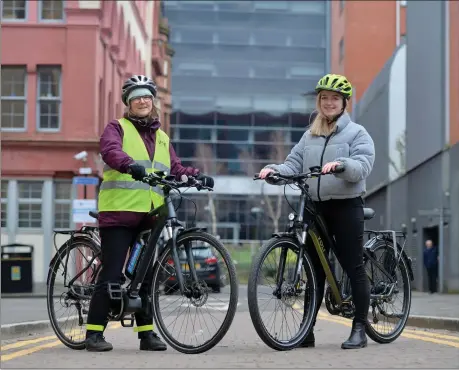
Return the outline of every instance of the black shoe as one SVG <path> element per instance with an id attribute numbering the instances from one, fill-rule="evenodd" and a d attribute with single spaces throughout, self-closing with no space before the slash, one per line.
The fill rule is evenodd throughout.
<path id="1" fill-rule="evenodd" d="M 315 338 L 314 333 L 312 330 L 303 341 L 300 345 L 299 347 L 306 348 L 311 348 L 315 347 Z"/>
<path id="2" fill-rule="evenodd" d="M 113 348 L 112 344 L 105 341 L 105 339 L 102 334 L 103 333 L 96 333 L 88 336 L 85 341 L 86 349 L 88 351 L 96 352 L 100 352 L 111 351 Z"/>
<path id="3" fill-rule="evenodd" d="M 363 348 L 367 346 L 367 339 L 365 331 L 365 324 L 360 322 L 354 322 L 353 325 L 351 333 L 349 339 L 343 343 L 342 342 L 341 348 L 344 349 L 356 349 Z"/>
<path id="4" fill-rule="evenodd" d="M 161 341 L 157 334 L 151 331 L 152 332 L 148 332 L 142 333 L 142 334 L 140 338 L 140 350 L 151 351 L 163 351 L 167 350 L 167 347 L 165 343 Z"/>

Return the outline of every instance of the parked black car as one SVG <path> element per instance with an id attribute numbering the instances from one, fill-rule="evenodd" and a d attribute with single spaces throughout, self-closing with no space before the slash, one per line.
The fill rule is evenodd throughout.
<path id="1" fill-rule="evenodd" d="M 218 293 L 222 290 L 220 289 L 226 285 L 221 270 L 220 262 L 216 256 L 213 253 L 211 248 L 203 244 L 203 245 L 192 246 L 192 251 L 195 263 L 196 272 L 199 280 L 203 280 L 212 291 Z M 169 276 L 165 282 L 165 294 L 171 294 L 178 289 L 178 283 L 175 276 Z M 190 271 L 187 261 L 185 250 L 182 247 L 179 251 L 179 257 L 183 274 L 187 278 Z M 171 266 L 175 265 L 171 257 L 167 262 Z M 174 273 L 176 269 L 172 268 L 170 272 Z"/>

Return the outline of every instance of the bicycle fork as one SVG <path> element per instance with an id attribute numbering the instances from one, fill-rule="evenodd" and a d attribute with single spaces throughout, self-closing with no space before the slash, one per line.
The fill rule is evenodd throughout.
<path id="1" fill-rule="evenodd" d="M 168 225 L 167 230 L 172 243 L 171 252 L 172 250 L 172 257 L 176 271 L 176 277 L 179 285 L 179 289 L 182 295 L 188 293 L 189 291 L 185 286 L 184 276 L 183 275 L 182 268 L 178 254 L 178 250 L 176 242 L 177 236 L 180 231 L 184 229 L 180 228 L 173 228 Z M 185 249 L 187 262 L 189 266 L 192 280 L 194 285 L 198 283 L 198 279 L 195 266 L 194 257 L 192 253 L 192 246 L 190 242 L 185 242 Z"/>
<path id="2" fill-rule="evenodd" d="M 287 247 L 282 247 L 279 263 L 279 268 L 277 269 L 276 284 L 276 288 L 273 294 L 280 299 L 282 295 L 282 286 L 284 279 L 285 266 L 287 255 L 289 248 Z M 303 257 L 305 249 L 305 244 L 300 242 L 298 253 L 295 264 L 294 275 L 291 283 L 293 287 L 297 287 L 300 280 L 301 274 L 301 270 L 303 263 Z"/>

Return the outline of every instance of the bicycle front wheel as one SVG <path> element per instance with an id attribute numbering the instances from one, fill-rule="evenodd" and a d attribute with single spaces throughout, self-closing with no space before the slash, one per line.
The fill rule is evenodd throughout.
<path id="1" fill-rule="evenodd" d="M 299 345 L 309 333 L 312 328 L 317 298 L 315 273 L 309 255 L 305 252 L 303 256 L 303 263 L 299 281 L 295 286 L 294 281 L 296 274 L 295 267 L 298 256 L 299 246 L 294 239 L 288 237 L 272 238 L 259 252 L 253 261 L 248 284 L 248 303 L 250 315 L 257 334 L 269 347 L 280 351 L 293 349 Z M 282 282 L 279 290 L 277 286 L 277 277 L 279 269 L 281 251 L 284 247 L 288 250 Z M 270 309 L 275 311 L 264 314 L 262 311 Z"/>
<path id="2" fill-rule="evenodd" d="M 197 231 L 180 234 L 176 242 L 178 255 L 180 260 L 185 289 L 193 294 L 181 294 L 177 278 L 177 272 L 172 257 L 172 246 L 169 242 L 155 265 L 152 284 L 153 314 L 160 333 L 167 343 L 179 352 L 190 354 L 198 354 L 209 350 L 219 343 L 230 327 L 234 318 L 238 303 L 238 284 L 234 265 L 228 252 L 221 242 L 213 236 L 205 232 Z M 187 243 L 191 245 L 198 282 L 193 282 L 186 257 L 185 247 Z"/>

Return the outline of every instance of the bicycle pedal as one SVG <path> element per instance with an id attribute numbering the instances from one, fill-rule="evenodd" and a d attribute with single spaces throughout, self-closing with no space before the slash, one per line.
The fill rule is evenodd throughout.
<path id="1" fill-rule="evenodd" d="M 134 325 L 134 316 L 132 315 L 128 318 L 124 317 L 120 320 L 121 324 L 121 326 L 126 327 L 133 327 Z M 131 322 L 129 324 L 125 323 L 127 322 Z"/>
<path id="2" fill-rule="evenodd" d="M 123 295 L 122 292 L 122 290 L 120 284 L 109 283 L 108 286 L 108 293 L 111 300 L 121 300 Z"/>

